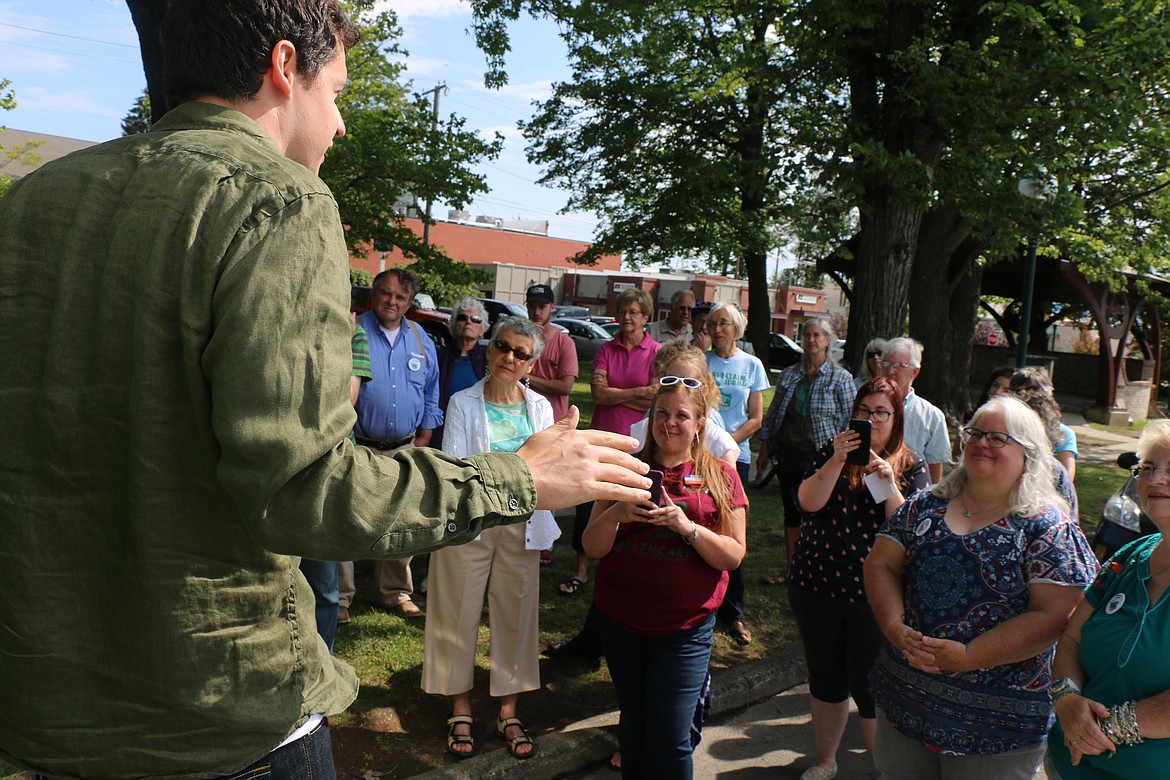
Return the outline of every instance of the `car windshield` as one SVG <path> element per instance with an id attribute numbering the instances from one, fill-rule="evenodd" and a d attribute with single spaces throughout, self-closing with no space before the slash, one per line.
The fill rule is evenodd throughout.
<path id="1" fill-rule="evenodd" d="M 437 308 L 433 298 L 428 293 L 415 293 L 413 300 L 413 304 L 416 308 L 426 310 L 433 310 Z"/>

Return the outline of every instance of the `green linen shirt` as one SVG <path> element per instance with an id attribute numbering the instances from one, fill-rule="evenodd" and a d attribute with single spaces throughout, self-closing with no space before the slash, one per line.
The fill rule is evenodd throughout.
<path id="1" fill-rule="evenodd" d="M 338 714 L 357 696 L 356 674 L 331 656 L 315 630 L 313 595 L 297 568 L 300 555 L 321 560 L 396 558 L 472 539 L 486 527 L 526 519 L 535 507 L 535 489 L 526 466 L 513 454 L 459 459 L 419 448 L 385 459 L 346 440 L 355 419 L 348 392 L 351 370 L 347 255 L 335 200 L 318 176 L 283 157 L 261 127 L 241 113 L 200 102 L 176 107 L 148 134 L 123 138 L 59 159 L 17 183 L 0 202 L 0 600 L 0 756 L 51 777 L 222 777 L 267 754 L 311 714 Z"/>

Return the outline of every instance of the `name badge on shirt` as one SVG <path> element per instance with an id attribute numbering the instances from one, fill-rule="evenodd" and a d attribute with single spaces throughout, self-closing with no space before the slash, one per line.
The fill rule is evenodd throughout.
<path id="1" fill-rule="evenodd" d="M 697 492 L 703 487 L 703 480 L 701 476 L 696 474 L 685 474 L 683 480 L 683 488 L 688 492 Z"/>
<path id="2" fill-rule="evenodd" d="M 1119 611 L 1124 605 L 1126 598 L 1125 593 L 1118 593 L 1110 599 L 1106 606 L 1105 611 L 1106 615 L 1112 615 Z"/>
<path id="3" fill-rule="evenodd" d="M 408 368 L 412 371 L 419 371 L 422 365 L 421 361 L 416 357 L 412 357 L 408 361 Z"/>

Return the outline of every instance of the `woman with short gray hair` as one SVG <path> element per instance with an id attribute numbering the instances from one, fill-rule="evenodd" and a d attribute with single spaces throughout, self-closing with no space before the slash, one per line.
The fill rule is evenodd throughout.
<path id="1" fill-rule="evenodd" d="M 537 747 L 517 715 L 518 694 L 540 688 L 538 644 L 539 552 L 550 547 L 560 532 L 550 511 L 537 510 L 526 523 L 487 529 L 471 542 L 432 553 L 425 633 L 422 690 L 451 697 L 452 715 L 446 722 L 446 750 L 459 758 L 468 758 L 476 752 L 470 694 L 473 683 L 478 630 L 486 590 L 490 620 L 490 695 L 499 699 L 499 713 L 493 729 L 515 759 L 526 760 L 536 754 Z M 487 372 L 483 379 L 450 398 L 443 451 L 461 458 L 493 452 L 516 452 L 530 436 L 554 424 L 551 405 L 543 396 L 525 386 L 524 380 L 543 347 L 541 327 L 526 318 L 508 317 L 497 322 L 487 349 Z"/>

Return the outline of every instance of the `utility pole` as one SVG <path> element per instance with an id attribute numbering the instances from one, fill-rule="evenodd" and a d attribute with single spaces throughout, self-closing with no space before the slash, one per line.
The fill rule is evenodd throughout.
<path id="1" fill-rule="evenodd" d="M 433 94 L 433 110 L 432 129 L 436 134 L 438 129 L 439 105 L 440 93 L 448 91 L 445 82 L 436 85 L 436 87 L 420 94 Z M 424 246 L 429 246 L 430 242 L 429 238 L 431 219 L 432 221 L 432 201 L 428 196 L 425 209 L 425 218 L 423 221 L 423 242 Z"/>

